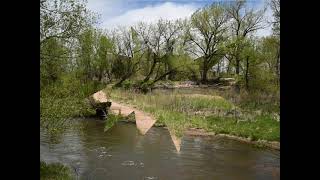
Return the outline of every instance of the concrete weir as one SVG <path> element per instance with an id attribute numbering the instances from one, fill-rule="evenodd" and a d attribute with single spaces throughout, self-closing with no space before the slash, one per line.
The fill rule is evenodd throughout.
<path id="1" fill-rule="evenodd" d="M 110 102 L 111 102 L 111 105 L 109 109 L 112 113 L 121 115 L 122 116 L 127 117 L 133 115 L 134 115 L 133 121 L 135 121 L 136 125 L 137 128 L 140 133 L 140 134 L 145 135 L 148 131 L 154 124 L 156 120 L 153 116 L 148 113 L 146 113 L 137 109 L 121 103 L 115 101 L 107 98 L 107 96 L 103 91 L 99 91 L 97 92 L 91 96 L 91 101 L 95 104 Z M 181 139 L 182 138 L 178 138 L 169 128 L 169 132 L 174 145 L 178 153 L 179 151 L 180 153 Z"/>
<path id="2" fill-rule="evenodd" d="M 179 137 L 177 137 L 169 128 L 169 132 L 172 140 L 178 153 L 180 152 L 181 146 L 181 139 L 183 138 Z"/>
<path id="3" fill-rule="evenodd" d="M 133 113 L 134 113 L 135 117 L 136 126 L 139 131 L 142 135 L 145 135 L 147 132 L 153 125 L 156 121 L 155 118 L 150 115 L 135 108 L 112 101 L 112 104 L 110 109 L 113 113 L 118 114 L 119 114 L 126 117 Z"/>

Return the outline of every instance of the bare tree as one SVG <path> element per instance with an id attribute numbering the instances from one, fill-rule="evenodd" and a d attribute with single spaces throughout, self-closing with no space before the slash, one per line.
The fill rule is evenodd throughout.
<path id="1" fill-rule="evenodd" d="M 274 21 L 272 22 L 273 26 L 273 33 L 276 35 L 280 36 L 280 0 L 271 0 L 270 5 L 271 8 L 273 12 Z"/>
<path id="2" fill-rule="evenodd" d="M 118 49 L 115 59 L 117 63 L 115 64 L 121 66 L 115 66 L 114 70 L 116 75 L 117 73 L 120 77 L 120 81 L 116 83 L 116 86 L 120 86 L 123 82 L 134 75 L 139 69 L 139 65 L 144 54 L 145 53 L 144 48 L 142 45 L 141 38 L 139 38 L 138 34 L 134 28 L 135 27 L 131 27 L 129 30 L 123 27 L 118 29 L 118 32 L 120 32 L 120 34 L 116 35 L 115 39 L 116 45 Z"/>
<path id="3" fill-rule="evenodd" d="M 156 24 L 150 24 L 147 26 L 140 23 L 140 27 L 137 31 L 141 37 L 147 50 L 147 60 L 150 64 L 150 66 L 142 83 L 149 81 L 154 75 L 154 78 L 151 83 L 152 84 L 162 79 L 176 71 L 176 69 L 169 65 L 169 61 L 170 57 L 173 53 L 173 50 L 179 36 L 179 32 L 181 28 L 181 26 L 178 21 L 174 22 L 167 20 L 160 19 Z M 159 71 L 164 67 L 164 73 Z"/>

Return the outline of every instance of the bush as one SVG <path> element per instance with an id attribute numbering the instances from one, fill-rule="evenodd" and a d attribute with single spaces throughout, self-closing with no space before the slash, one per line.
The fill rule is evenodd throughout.
<path id="1" fill-rule="evenodd" d="M 126 80 L 122 83 L 122 87 L 125 89 L 131 89 L 132 88 L 134 84 L 133 81 L 129 80 Z"/>

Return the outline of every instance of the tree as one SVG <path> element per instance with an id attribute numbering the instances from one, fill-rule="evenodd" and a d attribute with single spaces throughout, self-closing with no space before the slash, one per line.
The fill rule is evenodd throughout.
<path id="1" fill-rule="evenodd" d="M 273 33 L 278 36 L 280 36 L 280 0 L 271 0 L 270 5 L 273 12 L 274 21 L 272 22 L 273 28 Z"/>
<path id="2" fill-rule="evenodd" d="M 53 38 L 49 40 L 43 45 L 43 46 L 41 50 L 42 53 L 39 55 L 41 56 L 40 61 L 40 80 L 41 86 L 44 86 L 51 83 L 52 82 L 56 82 L 59 78 L 63 72 L 67 69 L 65 69 L 67 62 L 68 51 L 66 47 L 64 47 L 60 41 L 54 38 Z"/>
<path id="3" fill-rule="evenodd" d="M 55 82 L 59 78 L 60 72 L 68 70 L 68 65 L 72 65 L 74 62 L 75 52 L 72 46 L 76 44 L 77 39 L 82 31 L 95 23 L 95 18 L 86 8 L 86 2 L 81 0 L 40 0 L 40 55 L 41 77 L 41 82 L 45 81 L 49 84 L 49 81 Z"/>
<path id="4" fill-rule="evenodd" d="M 273 28 L 273 34 L 278 38 L 277 49 L 277 61 L 276 65 L 278 81 L 278 84 L 280 84 L 280 0 L 271 0 L 271 8 L 273 12 L 274 21 L 272 22 Z"/>
<path id="5" fill-rule="evenodd" d="M 78 40 L 79 42 L 78 55 L 78 69 L 80 72 L 80 76 L 84 82 L 86 82 L 90 81 L 94 77 L 93 64 L 95 56 L 95 52 L 94 43 L 95 39 L 94 35 L 94 30 L 92 29 L 88 29 L 80 35 Z"/>
<path id="6" fill-rule="evenodd" d="M 164 60 L 165 68 L 165 72 L 172 72 L 174 68 L 174 58 L 172 58 L 173 56 L 175 46 L 178 42 L 180 36 L 181 28 L 182 30 L 182 25 L 180 21 L 178 20 L 177 20 L 174 22 L 167 20 L 160 20 L 160 22 L 164 24 L 165 28 L 163 35 L 165 42 L 165 55 Z M 174 78 L 174 73 L 170 73 L 170 74 L 166 76 L 166 80 L 170 79 L 171 80 L 175 79 Z"/>
<path id="7" fill-rule="evenodd" d="M 48 40 L 52 38 L 58 38 L 56 39 L 66 40 L 72 38 L 76 38 L 82 30 L 86 27 L 91 25 L 95 22 L 95 18 L 89 12 L 86 8 L 86 1 L 80 0 L 54 0 L 56 1 L 48 0 L 41 0 L 40 3 L 40 44 L 42 44 Z"/>
<path id="8" fill-rule="evenodd" d="M 207 74 L 209 69 L 221 59 L 217 58 L 213 58 L 218 55 L 221 56 L 223 53 L 221 46 L 222 42 L 226 39 L 225 34 L 227 27 L 226 25 L 229 19 L 229 17 L 224 7 L 218 4 L 212 4 L 214 5 L 207 6 L 202 9 L 196 11 L 191 17 L 191 24 L 186 26 L 186 43 L 187 47 L 186 50 L 197 56 L 198 60 L 202 62 L 202 68 L 201 78 L 203 83 L 207 82 Z"/>
<path id="9" fill-rule="evenodd" d="M 146 52 L 146 56 L 145 60 L 146 60 L 144 67 L 146 71 L 144 79 L 142 80 L 142 84 L 146 83 L 151 79 L 153 80 L 147 84 L 151 85 L 160 80 L 175 72 L 176 72 L 176 68 L 173 68 L 171 61 L 174 60 L 173 55 L 174 48 L 179 37 L 179 32 L 181 28 L 179 21 L 174 22 L 166 20 L 160 19 L 157 23 L 153 24 L 145 25 L 147 24 L 140 23 L 140 27 L 137 31 L 143 42 L 143 46 L 145 47 Z"/>
<path id="10" fill-rule="evenodd" d="M 264 14 L 266 9 L 259 10 L 255 11 L 254 9 L 250 9 L 246 7 L 246 1 L 242 0 L 238 0 L 233 3 L 231 3 L 229 7 L 227 9 L 228 13 L 231 18 L 231 32 L 232 36 L 231 41 L 232 53 L 230 53 L 235 61 L 236 75 L 240 75 L 240 63 L 241 61 L 240 56 L 241 52 L 244 48 L 244 43 L 243 43 L 247 37 L 247 36 L 260 29 L 264 28 Z"/>
<path id="11" fill-rule="evenodd" d="M 105 77 L 107 74 L 109 81 L 112 77 L 111 76 L 111 71 L 112 61 L 114 57 L 113 56 L 114 51 L 114 47 L 113 43 L 109 37 L 101 32 L 97 32 L 97 47 L 96 57 L 94 63 L 94 67 L 96 74 L 97 78 L 98 76 L 98 81 L 101 81 L 103 77 Z"/>
<path id="12" fill-rule="evenodd" d="M 118 49 L 118 51 L 115 58 L 115 63 L 113 67 L 113 71 L 117 76 L 120 80 L 116 83 L 116 86 L 120 86 L 123 82 L 131 77 L 138 71 L 140 66 L 139 66 L 145 53 L 143 44 L 143 40 L 138 34 L 136 29 L 140 30 L 142 28 L 143 30 L 144 26 L 145 25 L 141 24 L 139 25 L 141 26 L 133 27 L 132 27 L 128 30 L 124 28 L 119 29 L 120 34 L 116 35 L 116 45 Z"/>
<path id="13" fill-rule="evenodd" d="M 270 75 L 275 81 L 272 83 L 279 85 L 279 61 L 279 39 L 275 36 L 271 36 L 262 39 L 260 47 L 261 54 L 261 58 L 266 65 L 267 63 L 268 70 L 270 74 Z"/>

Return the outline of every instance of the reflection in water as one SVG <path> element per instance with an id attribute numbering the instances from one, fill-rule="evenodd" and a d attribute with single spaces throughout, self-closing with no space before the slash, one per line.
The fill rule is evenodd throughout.
<path id="1" fill-rule="evenodd" d="M 175 179 L 179 180 L 200 179 L 279 179 L 280 161 L 280 153 L 276 151 L 257 149 L 249 145 L 235 141 L 216 137 L 197 137 L 185 136 L 182 138 L 181 151 L 177 153 L 168 131 L 163 128 L 152 127 L 145 136 L 139 134 L 134 124 L 119 123 L 106 132 L 103 131 L 104 125 L 101 121 L 81 121 L 85 126 L 82 131 L 72 130 L 65 133 L 61 138 L 60 143 L 51 143 L 49 138 L 42 130 L 40 147 L 41 153 L 41 160 L 48 162 L 61 162 L 70 166 L 75 170 L 81 179 L 112 179 L 116 180 L 127 179 L 131 180 L 152 179 Z"/>

